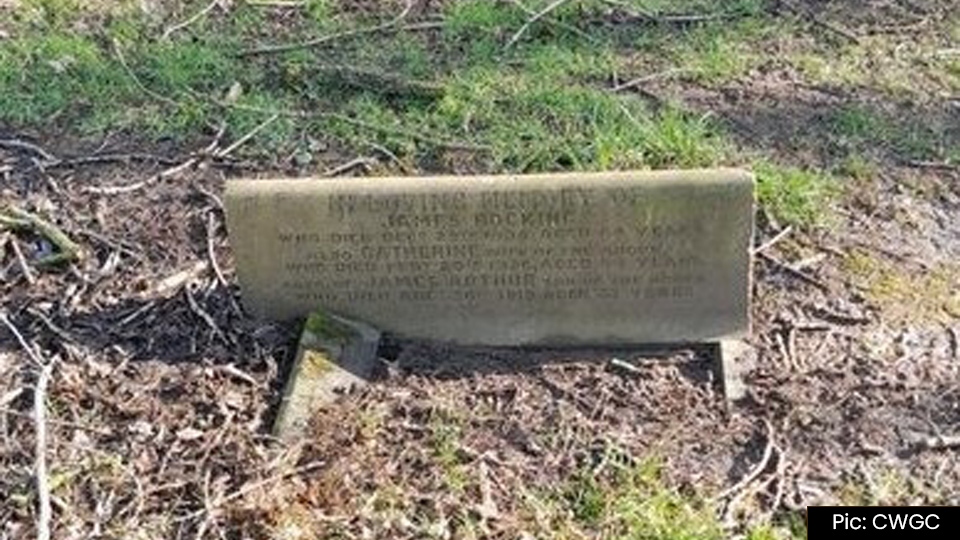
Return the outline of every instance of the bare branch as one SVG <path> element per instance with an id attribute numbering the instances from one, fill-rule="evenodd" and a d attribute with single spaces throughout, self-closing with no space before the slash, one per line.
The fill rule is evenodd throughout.
<path id="1" fill-rule="evenodd" d="M 56 157 L 51 154 L 41 147 L 33 143 L 19 139 L 0 139 L 0 147 L 8 148 L 27 151 L 37 155 L 38 156 L 49 162 L 59 161 Z"/>
<path id="2" fill-rule="evenodd" d="M 511 38 L 507 43 L 504 48 L 507 49 L 511 48 L 533 24 L 556 9 L 569 0 L 556 0 L 548 5 L 528 19 L 521 27 Z"/>
<path id="3" fill-rule="evenodd" d="M 33 409 L 33 416 L 35 427 L 35 476 L 38 504 L 37 531 L 36 540 L 49 540 L 51 536 L 50 527 L 52 516 L 51 499 L 46 460 L 46 417 L 45 402 L 47 389 L 53 370 L 56 358 L 46 362 L 37 350 L 27 342 L 19 330 L 8 317 L 5 311 L 0 311 L 0 320 L 15 337 L 22 348 L 37 366 L 39 370 L 34 392 Z"/>
<path id="4" fill-rule="evenodd" d="M 79 245 L 74 242 L 69 236 L 56 226 L 34 214 L 13 206 L 6 208 L 6 214 L 0 213 L 0 226 L 6 226 L 12 228 L 30 228 L 46 238 L 60 250 L 58 254 L 46 256 L 36 262 L 40 265 L 48 265 L 63 262 L 71 262 L 83 259 L 83 253 Z"/>
<path id="5" fill-rule="evenodd" d="M 161 39 L 169 39 L 170 35 L 194 23 L 199 20 L 220 4 L 221 0 L 213 0 L 212 2 L 184 21 L 167 28 L 162 34 Z"/>

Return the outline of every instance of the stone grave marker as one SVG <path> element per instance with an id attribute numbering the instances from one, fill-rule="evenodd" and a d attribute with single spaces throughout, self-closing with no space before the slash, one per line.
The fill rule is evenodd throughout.
<path id="1" fill-rule="evenodd" d="M 225 200 L 230 234 L 245 305 L 257 316 L 280 319 L 305 316 L 319 307 L 403 336 L 485 345 L 604 344 L 710 341 L 741 336 L 747 332 L 751 242 L 754 198 L 752 176 L 736 169 L 707 171 L 633 172 L 523 176 L 244 180 L 228 181 Z"/>
<path id="2" fill-rule="evenodd" d="M 255 316 L 274 319 L 302 318 L 318 309 L 404 337 L 447 341 L 467 345 L 605 345 L 716 342 L 744 337 L 748 333 L 754 192 L 752 175 L 738 169 L 554 174 L 517 176 L 230 180 L 226 189 L 227 222 L 244 303 Z"/>

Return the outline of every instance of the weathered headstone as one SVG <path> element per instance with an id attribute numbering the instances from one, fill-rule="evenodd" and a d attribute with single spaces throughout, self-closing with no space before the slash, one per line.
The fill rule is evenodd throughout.
<path id="1" fill-rule="evenodd" d="M 257 316 L 282 319 L 303 316 L 319 308 L 404 336 L 482 345 L 612 344 L 715 341 L 744 336 L 749 330 L 750 260 L 754 198 L 752 176 L 737 169 L 690 171 L 593 173 L 525 176 L 368 178 L 228 181 L 225 200 L 230 235 L 245 304 Z"/>

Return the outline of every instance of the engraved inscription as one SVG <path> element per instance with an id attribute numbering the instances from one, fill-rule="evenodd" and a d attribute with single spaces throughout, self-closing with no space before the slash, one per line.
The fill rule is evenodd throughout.
<path id="1" fill-rule="evenodd" d="M 752 177 L 743 171 L 722 169 L 693 171 L 635 171 L 511 176 L 229 180 L 224 198 L 231 244 L 244 303 L 254 316 L 290 320 L 321 308 L 402 336 L 486 345 L 639 343 L 725 339 L 744 335 L 749 331 L 750 252 L 754 198 Z"/>
<path id="2" fill-rule="evenodd" d="M 280 245 L 280 289 L 300 301 L 315 304 L 476 303 L 509 305 L 529 302 L 568 304 L 572 302 L 668 300 L 677 304 L 696 298 L 708 271 L 691 238 L 700 232 L 697 224 L 667 211 L 651 211 L 644 190 L 628 188 L 594 191 L 584 187 L 544 191 L 493 191 L 470 194 L 462 191 L 414 194 L 355 194 L 329 196 L 325 210 L 332 218 L 333 230 L 298 230 L 293 223 L 281 229 L 274 240 Z M 612 210 L 614 219 L 604 218 Z"/>

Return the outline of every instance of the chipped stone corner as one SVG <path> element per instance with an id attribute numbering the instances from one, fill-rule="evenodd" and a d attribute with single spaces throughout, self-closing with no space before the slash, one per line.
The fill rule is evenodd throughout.
<path id="1" fill-rule="evenodd" d="M 331 402 L 340 394 L 351 388 L 365 385 L 371 376 L 376 360 L 381 333 L 369 325 L 328 313 L 317 311 L 307 318 L 299 342 L 293 368 L 286 384 L 273 431 L 275 436 L 283 440 L 290 440 L 302 435 L 308 424 L 310 417 L 318 406 Z"/>

